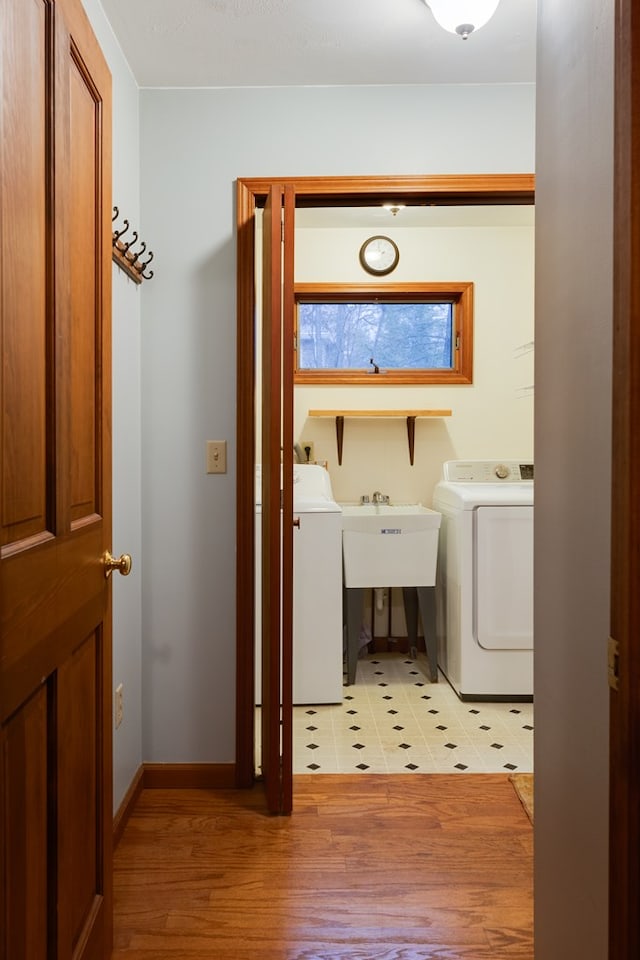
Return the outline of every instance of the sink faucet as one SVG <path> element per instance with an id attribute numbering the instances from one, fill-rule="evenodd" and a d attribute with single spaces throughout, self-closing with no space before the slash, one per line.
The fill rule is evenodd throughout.
<path id="1" fill-rule="evenodd" d="M 373 494 L 373 504 L 389 504 L 389 495 L 382 494 L 380 491 L 375 491 Z"/>

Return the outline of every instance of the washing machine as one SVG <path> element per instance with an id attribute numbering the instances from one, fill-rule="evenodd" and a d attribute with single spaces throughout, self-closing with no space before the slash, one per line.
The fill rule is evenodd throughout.
<path id="1" fill-rule="evenodd" d="M 442 479 L 434 488 L 433 507 L 442 514 L 436 590 L 438 665 L 462 700 L 526 701 L 533 699 L 533 462 L 481 460 L 444 462 Z"/>
<path id="2" fill-rule="evenodd" d="M 329 473 L 324 467 L 313 464 L 294 464 L 293 491 L 294 516 L 300 518 L 300 526 L 293 529 L 293 704 L 342 703 L 343 693 L 342 561 L 342 509 L 334 500 Z M 255 605 L 256 615 L 256 697 L 259 704 L 261 684 L 261 469 L 256 466 L 256 513 L 255 517 L 256 587 Z"/>

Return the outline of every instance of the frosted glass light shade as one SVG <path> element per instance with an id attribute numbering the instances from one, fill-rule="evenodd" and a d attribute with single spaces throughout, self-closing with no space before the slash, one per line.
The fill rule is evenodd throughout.
<path id="1" fill-rule="evenodd" d="M 445 30 L 459 35 L 466 39 L 469 34 L 485 25 L 495 13 L 500 0 L 424 0 L 430 8 L 435 19 Z"/>

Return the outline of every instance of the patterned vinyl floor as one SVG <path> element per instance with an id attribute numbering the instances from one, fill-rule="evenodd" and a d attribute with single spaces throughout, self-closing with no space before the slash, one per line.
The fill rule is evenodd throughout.
<path id="1" fill-rule="evenodd" d="M 424 654 L 414 660 L 402 653 L 375 653 L 359 660 L 356 683 L 345 689 L 344 703 L 337 705 L 298 706 L 294 708 L 294 773 L 380 773 L 531 772 L 533 768 L 533 703 L 513 703 L 461 702 L 441 673 L 437 684 L 428 682 Z"/>

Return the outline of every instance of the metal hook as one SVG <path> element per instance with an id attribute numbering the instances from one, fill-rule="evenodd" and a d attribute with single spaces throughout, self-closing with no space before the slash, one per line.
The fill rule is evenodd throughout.
<path id="1" fill-rule="evenodd" d="M 138 239 L 138 232 L 134 230 L 131 240 L 127 243 L 122 245 L 122 251 L 126 254 L 130 247 L 135 244 Z"/>
<path id="2" fill-rule="evenodd" d="M 134 264 L 140 258 L 146 249 L 146 242 L 142 241 L 140 248 L 137 252 L 132 253 L 130 258 Z"/>
<path id="3" fill-rule="evenodd" d="M 149 251 L 149 255 L 146 261 L 138 264 L 137 260 L 134 264 L 134 267 L 143 278 L 147 279 L 151 279 L 154 275 L 154 271 L 150 271 L 149 274 L 145 273 L 145 269 L 154 258 L 154 253 L 151 251 Z"/>
<path id="4" fill-rule="evenodd" d="M 119 214 L 119 210 L 117 206 L 112 207 L 114 214 L 112 217 L 112 222 L 113 222 L 118 218 Z"/>
<path id="5" fill-rule="evenodd" d="M 130 226 L 129 222 L 126 218 L 124 221 L 125 225 L 123 229 L 119 231 L 114 231 L 113 238 L 115 243 L 120 237 L 126 233 Z"/>

